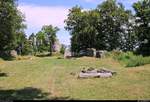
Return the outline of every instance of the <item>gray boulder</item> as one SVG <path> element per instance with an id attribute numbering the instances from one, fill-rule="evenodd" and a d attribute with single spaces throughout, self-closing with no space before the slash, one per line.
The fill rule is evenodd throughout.
<path id="1" fill-rule="evenodd" d="M 13 57 L 17 57 L 17 52 L 15 50 L 11 50 L 10 53 L 11 56 Z"/>

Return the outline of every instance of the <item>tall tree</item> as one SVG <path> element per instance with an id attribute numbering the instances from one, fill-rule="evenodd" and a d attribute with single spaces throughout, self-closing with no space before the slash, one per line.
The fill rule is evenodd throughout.
<path id="1" fill-rule="evenodd" d="M 0 0 L 0 53 L 2 53 L 10 51 L 10 50 L 15 48 L 16 44 L 16 37 L 17 33 L 21 31 L 21 30 L 25 28 L 24 23 L 23 25 L 24 18 L 20 11 L 18 11 L 17 6 L 16 0 Z"/>
<path id="2" fill-rule="evenodd" d="M 65 20 L 66 26 L 66 30 L 70 31 L 72 37 L 71 40 L 71 50 L 75 52 L 79 52 L 81 50 L 85 50 L 86 48 L 90 48 L 95 47 L 95 39 L 96 33 L 97 33 L 95 28 L 94 26 L 96 13 L 92 11 L 83 11 L 81 7 L 77 6 L 76 6 L 69 10 L 69 12 L 68 19 Z"/>
<path id="3" fill-rule="evenodd" d="M 135 31 L 135 18 L 132 14 L 131 11 L 126 11 L 128 14 L 128 19 L 124 24 L 122 27 L 122 31 L 123 31 L 121 35 L 122 37 L 121 36 L 122 39 L 120 43 L 121 43 L 121 44 L 120 48 L 124 51 L 134 51 L 135 50 L 138 43 L 137 38 Z"/>
<path id="4" fill-rule="evenodd" d="M 79 39 L 79 34 L 77 34 L 81 31 L 79 30 L 83 28 L 80 27 L 81 24 L 80 23 L 82 20 L 82 8 L 78 6 L 76 6 L 71 9 L 69 9 L 69 12 L 68 17 L 65 21 L 66 24 L 65 29 L 69 31 L 72 37 L 71 40 L 71 50 L 75 52 L 79 52 L 81 44 L 80 45 L 81 41 Z"/>
<path id="5" fill-rule="evenodd" d="M 20 32 L 16 33 L 16 38 L 15 36 L 16 40 L 15 39 L 16 43 L 15 49 L 19 55 L 22 55 L 22 52 L 24 47 L 24 43 L 25 43 L 27 39 L 26 38 L 26 34 L 25 36 L 24 32 Z"/>
<path id="6" fill-rule="evenodd" d="M 44 32 L 43 31 L 39 31 L 36 35 L 36 41 L 37 49 L 39 52 L 48 51 L 49 48 L 48 43 L 46 38 L 47 38 Z"/>
<path id="7" fill-rule="evenodd" d="M 137 31 L 136 33 L 138 37 L 138 41 L 141 43 L 139 43 L 139 47 L 138 51 L 139 53 L 145 55 L 143 56 L 150 55 L 150 0 L 140 0 L 142 1 L 138 1 L 137 3 L 134 3 L 133 8 L 134 8 L 136 15 L 135 13 L 136 19 L 136 31 Z"/>
<path id="8" fill-rule="evenodd" d="M 52 55 L 52 51 L 54 43 L 56 39 L 56 34 L 58 30 L 59 32 L 59 28 L 58 27 L 54 27 L 51 25 L 46 25 L 42 27 L 42 31 L 45 35 L 47 39 L 48 38 L 49 45 L 49 49 L 50 55 Z"/>
<path id="9" fill-rule="evenodd" d="M 97 27 L 96 27 L 98 31 L 97 40 L 97 45 L 98 49 L 107 50 L 112 51 L 110 50 L 117 49 L 121 49 L 121 43 L 123 39 L 122 39 L 124 35 L 124 28 L 121 26 L 125 26 L 126 28 L 129 27 L 124 25 L 128 24 L 129 18 L 129 13 L 126 11 L 121 3 L 118 4 L 117 5 L 116 0 L 107 0 L 105 1 L 101 4 L 97 6 L 96 10 L 99 14 L 99 19 L 97 19 L 98 21 Z"/>
<path id="10" fill-rule="evenodd" d="M 116 0 L 107 0 L 102 3 L 103 4 L 98 5 L 96 9 L 92 10 L 88 10 L 86 11 L 81 8 L 82 7 L 76 6 L 69 10 L 68 18 L 65 21 L 66 25 L 65 29 L 69 31 L 72 37 L 71 38 L 71 47 L 72 51 L 77 52 L 78 52 L 87 48 L 95 48 L 98 50 L 108 50 L 110 51 L 114 49 L 118 49 L 118 48 L 125 51 L 128 50 L 133 50 L 134 46 L 134 39 L 133 24 L 129 22 L 130 18 L 132 20 L 133 15 L 132 17 L 131 11 L 125 10 L 124 6 L 120 3 L 117 3 Z M 128 44 L 128 46 L 125 45 Z"/>
<path id="11" fill-rule="evenodd" d="M 36 37 L 33 32 L 29 37 L 29 41 L 31 42 L 32 50 L 32 55 L 34 52 L 34 56 L 36 54 L 37 50 Z"/>

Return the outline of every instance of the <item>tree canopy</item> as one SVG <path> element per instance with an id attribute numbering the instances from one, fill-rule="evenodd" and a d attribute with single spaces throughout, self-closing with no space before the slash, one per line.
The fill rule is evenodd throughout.
<path id="1" fill-rule="evenodd" d="M 26 27 L 23 22 L 24 21 L 24 17 L 21 12 L 17 9 L 17 5 L 16 0 L 1 0 L 0 3 L 0 53 L 2 53 L 10 51 L 10 50 L 16 48 L 14 47 L 18 46 L 18 40 L 21 38 L 18 38 L 18 34 L 22 34 L 24 33 L 23 29 Z M 22 36 L 24 35 L 19 35 Z"/>
<path id="2" fill-rule="evenodd" d="M 69 10 L 68 18 L 65 21 L 66 25 L 65 29 L 69 31 L 72 37 L 71 39 L 71 43 L 72 51 L 77 52 L 89 48 L 94 48 L 98 50 L 106 50 L 111 51 L 115 49 L 119 49 L 125 51 L 129 50 L 133 50 L 135 43 L 135 37 L 136 39 L 133 29 L 133 23 L 129 22 L 129 21 L 134 19 L 134 18 L 130 10 L 125 10 L 124 6 L 120 3 L 116 3 L 116 1 L 114 0 L 107 0 L 102 3 L 103 4 L 98 5 L 95 9 L 89 10 L 85 10 L 78 6 L 76 6 Z M 128 46 L 125 45 L 128 44 Z"/>
<path id="3" fill-rule="evenodd" d="M 134 3 L 133 7 L 135 11 L 136 15 L 135 13 L 136 21 L 135 19 L 136 24 L 136 28 L 135 28 L 137 36 L 138 36 L 139 46 L 138 52 L 141 54 L 146 55 L 150 55 L 150 0 L 143 0 L 141 1 L 136 2 L 138 3 Z"/>

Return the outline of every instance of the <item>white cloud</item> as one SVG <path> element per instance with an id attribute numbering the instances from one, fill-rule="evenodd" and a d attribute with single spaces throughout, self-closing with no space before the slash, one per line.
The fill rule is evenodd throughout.
<path id="1" fill-rule="evenodd" d="M 19 5 L 18 9 L 24 14 L 25 14 L 26 21 L 26 25 L 27 23 L 29 30 L 31 27 L 38 28 L 39 28 L 43 26 L 43 25 L 47 25 L 52 24 L 53 26 L 57 26 L 61 28 L 65 27 L 64 26 L 64 21 L 67 17 L 68 12 L 68 8 L 61 6 L 63 7 L 59 6 L 43 6 L 31 5 L 27 5 L 23 4 L 25 5 Z"/>
<path id="2" fill-rule="evenodd" d="M 58 37 L 61 43 L 69 45 L 70 43 L 68 31 L 67 33 L 64 29 L 64 21 L 67 17 L 68 13 L 68 10 L 69 8 L 62 6 L 43 6 L 28 4 L 22 4 L 18 6 L 18 8 L 25 16 L 25 18 L 26 22 L 25 22 L 27 25 L 27 29 L 25 30 L 28 37 L 31 33 L 36 33 L 40 30 L 43 25 L 48 25 L 53 24 L 51 25 L 56 26 L 60 28 L 60 30 L 57 34 Z"/>

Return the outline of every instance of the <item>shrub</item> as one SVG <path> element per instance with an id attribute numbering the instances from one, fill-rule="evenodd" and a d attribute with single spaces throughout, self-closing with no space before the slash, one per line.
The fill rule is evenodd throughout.
<path id="1" fill-rule="evenodd" d="M 58 59 L 64 59 L 64 58 L 59 56 L 59 57 L 56 58 Z"/>
<path id="2" fill-rule="evenodd" d="M 144 65 L 144 58 L 141 56 L 135 56 L 137 57 L 133 57 L 130 59 L 129 60 L 126 65 L 126 67 L 134 67 Z"/>
<path id="3" fill-rule="evenodd" d="M 120 61 L 126 61 L 134 57 L 134 54 L 131 52 L 127 52 L 125 53 L 121 53 L 115 56 L 116 59 Z"/>
<path id="4" fill-rule="evenodd" d="M 115 59 L 119 61 L 124 63 L 126 67 L 134 67 L 143 65 L 148 64 L 150 64 L 150 57 L 144 57 L 140 55 L 135 55 L 131 52 L 125 52 L 127 53 L 123 52 L 122 53 L 113 57 Z"/>

